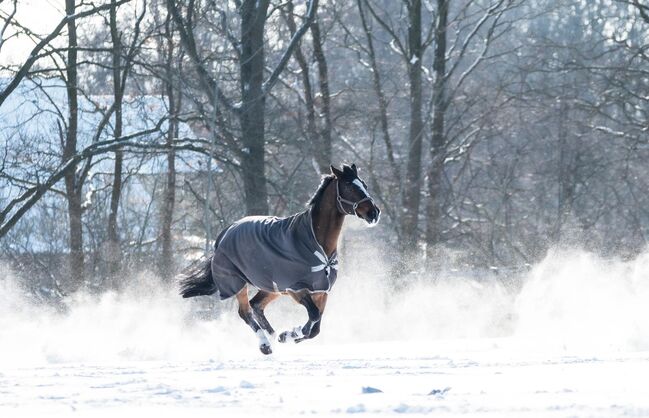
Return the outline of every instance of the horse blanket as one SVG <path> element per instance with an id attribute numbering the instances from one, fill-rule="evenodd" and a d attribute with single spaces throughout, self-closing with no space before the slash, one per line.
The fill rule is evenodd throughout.
<path id="1" fill-rule="evenodd" d="M 245 217 L 228 227 L 220 236 L 215 245 L 215 251 L 211 264 L 213 278 L 222 300 L 237 294 L 247 283 L 268 292 L 307 290 L 311 292 L 329 292 L 337 277 L 337 256 L 335 252 L 329 258 L 317 240 L 313 231 L 311 208 L 305 211 L 286 218 L 267 216 L 253 216 Z"/>

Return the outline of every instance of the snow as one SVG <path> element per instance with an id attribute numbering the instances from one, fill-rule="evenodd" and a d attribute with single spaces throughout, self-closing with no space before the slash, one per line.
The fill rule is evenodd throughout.
<path id="1" fill-rule="evenodd" d="M 210 361 L 180 362 L 141 361 L 100 365 L 81 363 L 3 370 L 0 382 L 2 416 L 55 415 L 105 416 L 116 413 L 139 414 L 146 412 L 164 416 L 174 416 L 191 411 L 192 416 L 206 416 L 217 413 L 221 416 L 296 416 L 302 415 L 337 416 L 350 413 L 377 416 L 392 416 L 403 413 L 418 415 L 433 413 L 439 416 L 459 415 L 504 417 L 539 416 L 641 416 L 649 413 L 649 399 L 645 383 L 649 367 L 649 352 L 596 357 L 552 356 L 529 354 L 522 356 L 517 346 L 508 340 L 423 341 L 326 345 L 306 344 L 288 346 L 272 357 L 253 356 Z"/>
<path id="2" fill-rule="evenodd" d="M 581 251 L 554 251 L 521 276 L 521 288 L 509 289 L 497 275 L 474 277 L 460 269 L 426 277 L 395 296 L 376 249 L 349 249 L 342 256 L 340 278 L 330 296 L 319 337 L 299 344 L 273 342 L 273 355 L 265 356 L 259 352 L 257 336 L 239 319 L 234 302 L 220 302 L 222 314 L 208 321 L 193 316 L 196 301 L 180 299 L 172 289 L 162 289 L 147 272 L 132 277 L 133 286 L 120 292 L 101 295 L 78 295 L 62 312 L 33 304 L 20 290 L 10 273 L 0 279 L 0 416 L 106 416 L 151 413 L 160 416 L 331 416 L 461 415 L 486 417 L 649 416 L 649 399 L 646 383 L 649 365 L 649 252 L 630 260 L 609 260 Z M 279 334 L 307 321 L 305 310 L 285 298 L 267 307 L 267 316 Z"/>

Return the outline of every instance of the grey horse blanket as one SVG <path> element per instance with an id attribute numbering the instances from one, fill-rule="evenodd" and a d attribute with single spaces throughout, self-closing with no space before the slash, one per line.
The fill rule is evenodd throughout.
<path id="1" fill-rule="evenodd" d="M 310 292 L 329 292 L 337 277 L 337 257 L 336 252 L 329 258 L 316 239 L 312 225 L 311 209 L 289 217 L 283 218 L 267 216 L 253 216 L 245 217 L 230 226 L 222 233 L 217 241 L 211 265 L 213 278 L 221 299 L 226 299 L 237 293 L 248 283 L 260 289 L 271 292 L 306 289 Z"/>

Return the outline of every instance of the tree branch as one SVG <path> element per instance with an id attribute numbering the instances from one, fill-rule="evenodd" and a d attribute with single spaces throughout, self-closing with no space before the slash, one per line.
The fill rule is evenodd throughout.
<path id="1" fill-rule="evenodd" d="M 10 82 L 0 93 L 0 107 L 10 94 L 14 91 L 29 72 L 32 66 L 41 56 L 39 53 L 44 48 L 54 39 L 69 22 L 78 19 L 80 19 L 110 8 L 111 4 L 104 4 L 85 11 L 70 15 L 64 17 L 50 34 L 39 42 L 32 50 L 29 57 L 20 68 L 17 73 Z M 121 0 L 116 4 L 120 5 L 132 1 L 130 0 Z"/>
<path id="2" fill-rule="evenodd" d="M 272 89 L 278 80 L 281 73 L 284 69 L 300 40 L 314 21 L 318 5 L 318 0 L 309 0 L 306 19 L 293 36 L 289 44 L 279 62 L 267 80 L 262 84 L 262 94 L 267 95 Z"/>

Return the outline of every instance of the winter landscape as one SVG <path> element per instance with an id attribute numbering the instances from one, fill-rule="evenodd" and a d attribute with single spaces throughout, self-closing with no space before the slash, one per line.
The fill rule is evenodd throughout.
<path id="1" fill-rule="evenodd" d="M 521 292 L 513 293 L 501 285 L 456 276 L 452 282 L 423 283 L 395 297 L 367 263 L 362 269 L 349 268 L 331 297 L 321 335 L 312 341 L 288 345 L 274 344 L 275 353 L 267 357 L 258 352 L 255 337 L 239 319 L 231 302 L 217 320 L 192 320 L 189 304 L 170 291 L 146 285 L 146 276 L 139 276 L 140 283 L 120 294 L 109 293 L 98 297 L 79 297 L 64 315 L 16 299 L 17 290 L 4 281 L 0 334 L 3 344 L 0 390 L 3 416 L 98 416 L 151 413 L 163 416 L 223 414 L 227 416 L 283 416 L 361 414 L 386 417 L 401 414 L 447 416 L 646 416 L 649 412 L 646 377 L 649 367 L 648 256 L 625 262 L 610 262 L 582 252 L 553 253 L 526 274 Z M 282 329 L 304 321 L 303 308 L 288 302 L 270 311 L 268 317 Z"/>
<path id="2" fill-rule="evenodd" d="M 649 245 L 649 2 L 639 0 L 0 0 L 0 417 L 209 416 L 289 417 L 306 416 L 649 417 Z"/>

